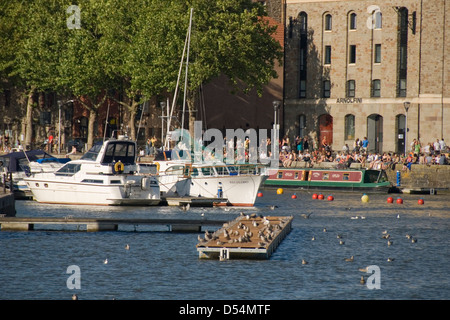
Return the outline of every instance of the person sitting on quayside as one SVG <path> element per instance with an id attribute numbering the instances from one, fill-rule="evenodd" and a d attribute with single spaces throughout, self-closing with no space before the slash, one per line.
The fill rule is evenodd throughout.
<path id="1" fill-rule="evenodd" d="M 75 146 L 72 146 L 72 149 L 70 153 L 66 154 L 66 158 L 67 158 L 71 155 L 76 154 L 76 150 L 77 151 Z"/>

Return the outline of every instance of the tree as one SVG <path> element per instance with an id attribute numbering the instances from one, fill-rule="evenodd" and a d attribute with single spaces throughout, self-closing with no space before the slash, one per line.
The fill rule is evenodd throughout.
<path id="1" fill-rule="evenodd" d="M 281 45 L 272 36 L 277 27 L 271 27 L 263 18 L 266 14 L 262 5 L 250 0 L 218 0 L 214 1 L 202 0 L 187 1 L 186 6 L 194 7 L 194 20 L 191 43 L 191 55 L 189 67 L 189 83 L 187 95 L 187 103 L 189 111 L 189 127 L 192 135 L 193 125 L 195 118 L 195 102 L 200 86 L 223 74 L 227 76 L 230 82 L 236 90 L 247 92 L 254 88 L 261 94 L 263 86 L 272 79 L 277 77 L 274 67 L 276 61 L 281 62 L 282 56 Z"/>
<path id="2" fill-rule="evenodd" d="M 0 67 L 8 78 L 13 80 L 16 84 L 24 87 L 27 93 L 27 107 L 25 119 L 26 128 L 24 145 L 30 145 L 32 140 L 32 132 L 33 96 L 35 92 L 53 89 L 57 89 L 57 75 L 55 71 L 58 64 L 58 56 L 63 44 L 63 17 L 61 5 L 57 2 L 39 0 L 28 3 L 16 0 L 11 2 L 5 7 L 6 15 L 4 22 L 9 36 L 2 35 L 1 40 L 10 39 L 5 47 L 6 54 L 0 60 L 8 62 Z M 50 15 L 54 19 L 49 19 Z"/>
<path id="3" fill-rule="evenodd" d="M 79 1 L 78 8 L 80 11 L 80 28 L 69 28 L 66 25 L 66 37 L 64 40 L 64 47 L 60 54 L 59 63 L 57 67 L 59 77 L 57 85 L 74 95 L 75 99 L 79 102 L 89 111 L 87 148 L 92 147 L 94 140 L 94 126 L 97 121 L 99 108 L 101 107 L 108 97 L 107 92 L 109 88 L 114 87 L 116 80 L 111 73 L 110 60 L 109 61 L 110 51 L 109 44 L 104 35 L 105 29 L 104 19 L 102 19 L 102 13 L 107 4 L 101 1 L 92 1 L 87 0 Z"/>

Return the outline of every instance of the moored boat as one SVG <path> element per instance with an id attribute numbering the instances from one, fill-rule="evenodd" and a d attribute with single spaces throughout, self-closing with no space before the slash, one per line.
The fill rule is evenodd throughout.
<path id="1" fill-rule="evenodd" d="M 265 167 L 261 165 L 241 164 L 228 165 L 224 163 L 220 162 L 191 163 L 190 161 L 157 161 L 159 183 L 163 197 L 176 195 L 180 196 L 201 197 L 223 199 L 227 201 L 218 201 L 214 205 L 241 206 L 254 206 L 258 191 L 260 187 L 267 177 L 265 173 Z"/>
<path id="2" fill-rule="evenodd" d="M 31 191 L 35 200 L 44 203 L 99 205 L 156 205 L 160 203 L 160 193 L 158 181 L 152 173 L 156 173 L 156 166 L 142 166 L 136 163 L 136 143 L 122 136 L 117 139 L 107 140 L 94 146 L 78 160 L 74 160 L 67 163 L 57 171 L 48 173 L 36 173 L 24 179 Z"/>
<path id="3" fill-rule="evenodd" d="M 12 179 L 12 183 L 15 199 L 28 199 L 32 197 L 32 193 L 24 180 L 24 178 L 31 174 L 41 172 L 54 172 L 60 168 L 71 159 L 67 158 L 56 158 L 42 150 L 32 150 L 28 151 L 19 151 L 6 154 L 0 156 L 0 171 L 6 174 L 7 179 Z"/>
<path id="4" fill-rule="evenodd" d="M 269 169 L 269 176 L 263 185 L 277 187 L 289 187 L 307 189 L 337 189 L 354 191 L 375 192 L 388 192 L 392 187 L 384 170 L 379 170 L 360 168 L 362 169 L 346 169 L 342 170 L 327 168 L 279 168 L 277 169 Z"/>

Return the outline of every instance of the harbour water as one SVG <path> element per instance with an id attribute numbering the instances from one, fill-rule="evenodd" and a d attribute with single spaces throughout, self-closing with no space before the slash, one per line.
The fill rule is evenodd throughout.
<path id="1" fill-rule="evenodd" d="M 211 219 L 233 220 L 240 212 L 267 215 L 294 216 L 292 230 L 268 260 L 236 260 L 220 261 L 199 259 L 196 247 L 198 234 L 167 232 L 167 226 L 126 226 L 117 231 L 87 232 L 68 227 L 53 226 L 26 232 L 0 231 L 0 300 L 70 300 L 75 293 L 80 300 L 347 300 L 394 300 L 398 299 L 439 300 L 450 298 L 449 262 L 450 254 L 450 195 L 401 195 L 369 194 L 369 202 L 363 204 L 360 193 L 326 192 L 324 200 L 312 200 L 313 191 L 296 191 L 297 199 L 290 198 L 295 191 L 287 190 L 279 196 L 274 189 L 261 190 L 264 195 L 258 199 L 254 208 L 191 208 L 187 212 L 175 207 L 101 207 L 40 204 L 32 201 L 16 201 L 17 217 L 38 216 L 109 217 Z M 78 288 L 70 288 L 71 266 L 79 267 Z M 359 270 L 369 266 L 379 267 L 378 272 L 366 272 Z M 394 196 L 394 203 L 386 203 L 387 196 Z M 406 234 L 412 235 L 418 241 L 413 243 Z M 397 197 L 403 198 L 403 204 L 396 204 Z M 359 282 L 362 275 L 367 281 L 366 285 Z M 327 196 L 332 194 L 335 201 L 328 201 Z M 418 205 L 418 199 L 424 199 L 424 205 Z M 345 261 L 353 255 L 353 262 Z"/>

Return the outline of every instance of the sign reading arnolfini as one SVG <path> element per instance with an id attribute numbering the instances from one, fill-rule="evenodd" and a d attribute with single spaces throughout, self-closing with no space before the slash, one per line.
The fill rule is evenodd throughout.
<path id="1" fill-rule="evenodd" d="M 347 104 L 362 103 L 362 98 L 337 98 L 336 101 L 336 103 Z"/>

